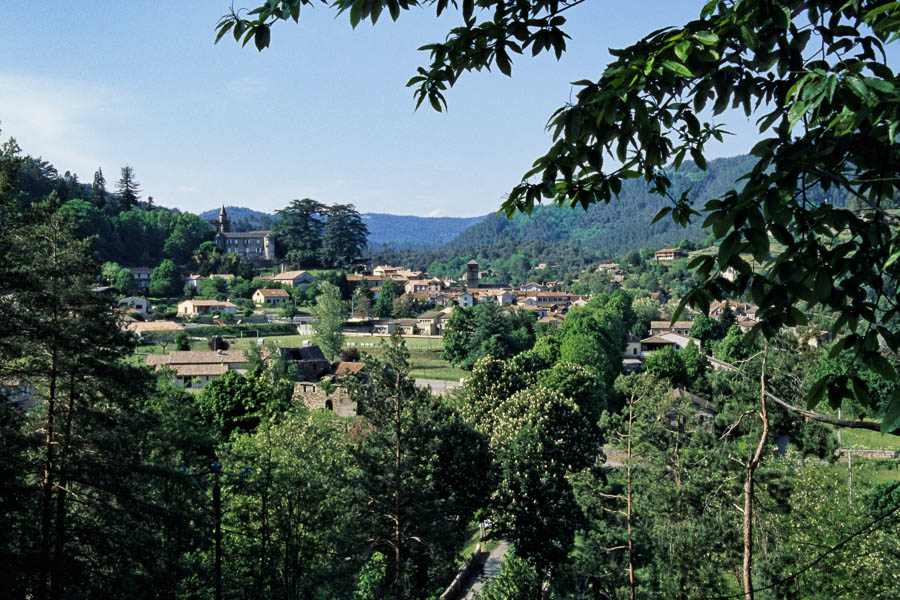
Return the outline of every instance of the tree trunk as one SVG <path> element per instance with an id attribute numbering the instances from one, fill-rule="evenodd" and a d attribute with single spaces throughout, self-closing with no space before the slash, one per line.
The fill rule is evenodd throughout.
<path id="1" fill-rule="evenodd" d="M 394 521 L 395 525 L 394 539 L 395 553 L 395 582 L 397 599 L 402 600 L 402 587 L 399 582 L 402 572 L 401 529 L 401 517 L 400 513 L 401 505 L 401 459 L 402 403 L 400 391 L 401 383 L 398 376 L 395 405 L 396 409 L 395 419 L 395 471 L 394 475 L 395 481 L 394 485 L 395 517 Z"/>
<path id="2" fill-rule="evenodd" d="M 752 580 L 752 500 L 755 471 L 759 463 L 767 441 L 768 431 L 768 421 L 766 405 L 766 363 L 768 346 L 763 357 L 761 380 L 761 391 L 759 416 L 762 422 L 763 426 L 759 442 L 753 457 L 747 464 L 744 485 L 743 532 L 743 554 L 742 577 L 745 600 L 754 600 L 754 594 Z"/>
<path id="3" fill-rule="evenodd" d="M 629 590 L 629 600 L 635 600 L 635 590 L 636 584 L 634 572 L 634 554 L 632 532 L 632 439 L 633 409 L 635 400 L 633 395 L 629 404 L 629 412 L 626 462 L 627 460 L 626 475 L 627 479 L 626 486 L 626 513 L 628 556 Z"/>
<path id="4" fill-rule="evenodd" d="M 65 555 L 65 537 L 66 503 L 68 480 L 66 463 L 71 447 L 71 436 L 75 397 L 75 374 L 69 374 L 69 390 L 62 439 L 58 442 L 61 446 L 58 455 L 57 465 L 58 479 L 56 495 L 55 542 L 52 562 L 50 582 L 50 600 L 55 600 L 61 597 L 64 585 Z"/>
<path id="5" fill-rule="evenodd" d="M 51 353 L 51 360 L 48 387 L 46 429 L 45 434 L 44 465 L 42 483 L 42 507 L 38 589 L 37 594 L 38 600 L 46 600 L 48 591 L 50 563 L 50 533 L 52 518 L 52 510 L 53 474 L 55 467 L 54 445 L 55 409 L 58 370 L 56 344 L 54 344 Z"/>

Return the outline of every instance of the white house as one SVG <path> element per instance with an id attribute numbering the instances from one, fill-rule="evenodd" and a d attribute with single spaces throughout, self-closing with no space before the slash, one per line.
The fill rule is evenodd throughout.
<path id="1" fill-rule="evenodd" d="M 474 306 L 475 300 L 474 295 L 468 292 L 466 292 L 456 297 L 457 304 L 462 307 L 467 308 Z"/>
<path id="2" fill-rule="evenodd" d="M 178 304 L 177 313 L 183 316 L 189 316 L 206 315 L 218 313 L 227 313 L 236 314 L 237 310 L 237 306 L 229 301 L 206 300 L 185 300 Z"/>
<path id="3" fill-rule="evenodd" d="M 118 301 L 118 306 L 136 310 L 143 314 L 148 314 L 153 310 L 148 300 L 140 297 L 131 296 L 122 299 Z"/>

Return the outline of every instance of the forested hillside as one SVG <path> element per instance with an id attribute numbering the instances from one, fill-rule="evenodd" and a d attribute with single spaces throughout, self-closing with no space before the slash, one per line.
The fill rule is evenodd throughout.
<path id="1" fill-rule="evenodd" d="M 707 236 L 701 226 L 702 220 L 696 219 L 686 228 L 681 228 L 667 218 L 651 225 L 652 220 L 663 207 L 672 205 L 668 200 L 652 193 L 649 184 L 641 180 L 629 180 L 624 185 L 618 199 L 610 204 L 595 204 L 587 209 L 550 206 L 538 206 L 531 215 L 518 213 L 510 219 L 495 212 L 463 232 L 447 246 L 453 250 L 504 242 L 533 240 L 550 243 L 575 241 L 585 251 L 616 256 L 634 248 L 671 246 L 685 238 L 699 240 Z M 707 201 L 720 195 L 735 185 L 735 179 L 752 165 L 754 158 L 744 155 L 710 161 L 704 173 L 692 163 L 685 163 L 679 171 L 672 175 L 673 183 L 672 195 L 678 197 L 686 190 L 695 207 L 700 207 Z"/>
<path id="2" fill-rule="evenodd" d="M 396 247 L 432 248 L 451 241 L 461 232 L 484 219 L 485 217 L 458 218 L 454 217 L 424 217 L 378 213 L 362 213 L 362 218 L 369 231 L 369 247 L 379 247 L 385 245 Z M 230 219 L 232 231 L 243 231 L 272 229 L 278 216 L 243 207 L 226 206 L 226 211 Z M 203 212 L 199 215 L 206 220 L 217 219 L 219 208 Z"/>

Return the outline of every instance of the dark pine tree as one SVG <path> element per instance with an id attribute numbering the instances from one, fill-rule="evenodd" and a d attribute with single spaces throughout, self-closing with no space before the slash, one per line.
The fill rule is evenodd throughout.
<path id="1" fill-rule="evenodd" d="M 117 183 L 117 191 L 119 194 L 122 211 L 127 211 L 135 208 L 140 198 L 140 185 L 135 178 L 133 168 L 128 165 L 122 166 L 120 179 Z"/>

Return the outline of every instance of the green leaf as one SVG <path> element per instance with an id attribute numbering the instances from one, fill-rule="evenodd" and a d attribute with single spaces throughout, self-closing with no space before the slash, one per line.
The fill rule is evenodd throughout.
<path id="1" fill-rule="evenodd" d="M 724 269 L 735 255 L 737 254 L 740 241 L 740 235 L 735 230 L 725 238 L 720 246 L 717 259 L 720 269 Z"/>
<path id="2" fill-rule="evenodd" d="M 351 27 L 355 29 L 360 21 L 362 16 L 362 11 L 364 4 L 364 0 L 355 0 L 351 6 L 349 18 Z"/>
<path id="3" fill-rule="evenodd" d="M 496 50 L 495 57 L 495 61 L 498 68 L 504 75 L 511 76 L 511 64 L 510 59 L 503 46 L 499 46 Z"/>
<path id="4" fill-rule="evenodd" d="M 672 211 L 672 207 L 666 207 L 662 208 L 652 220 L 651 225 L 657 222 L 663 218 Z"/>
<path id="5" fill-rule="evenodd" d="M 234 26 L 234 21 L 229 21 L 220 27 L 215 39 L 214 43 L 218 43 L 223 36 Z"/>
<path id="6" fill-rule="evenodd" d="M 474 0 L 463 0 L 463 17 L 465 22 L 468 23 L 471 21 L 474 10 Z"/>
<path id="7" fill-rule="evenodd" d="M 816 299 L 822 302 L 826 301 L 831 294 L 833 285 L 831 277 L 825 269 L 819 270 L 815 277 L 814 287 L 813 291 Z"/>
<path id="8" fill-rule="evenodd" d="M 258 52 L 269 46 L 270 40 L 270 28 L 266 25 L 261 25 L 256 28 L 254 36 L 254 42 Z"/>
<path id="9" fill-rule="evenodd" d="M 814 384 L 810 389 L 806 396 L 806 403 L 807 409 L 814 409 L 824 397 L 824 391 L 828 381 L 827 377 L 823 377 L 814 383 Z"/>
<path id="10" fill-rule="evenodd" d="M 709 31 L 700 31 L 693 36 L 703 44 L 709 46 L 716 45 L 719 41 L 718 35 L 713 32 Z"/>
<path id="11" fill-rule="evenodd" d="M 896 389 L 887 406 L 882 420 L 881 431 L 883 434 L 888 433 L 895 433 L 900 427 L 900 389 Z"/>
<path id="12" fill-rule="evenodd" d="M 681 76 L 686 77 L 694 77 L 693 73 L 684 65 L 680 63 L 670 60 L 666 60 L 661 64 L 666 68 L 672 71 Z"/>

